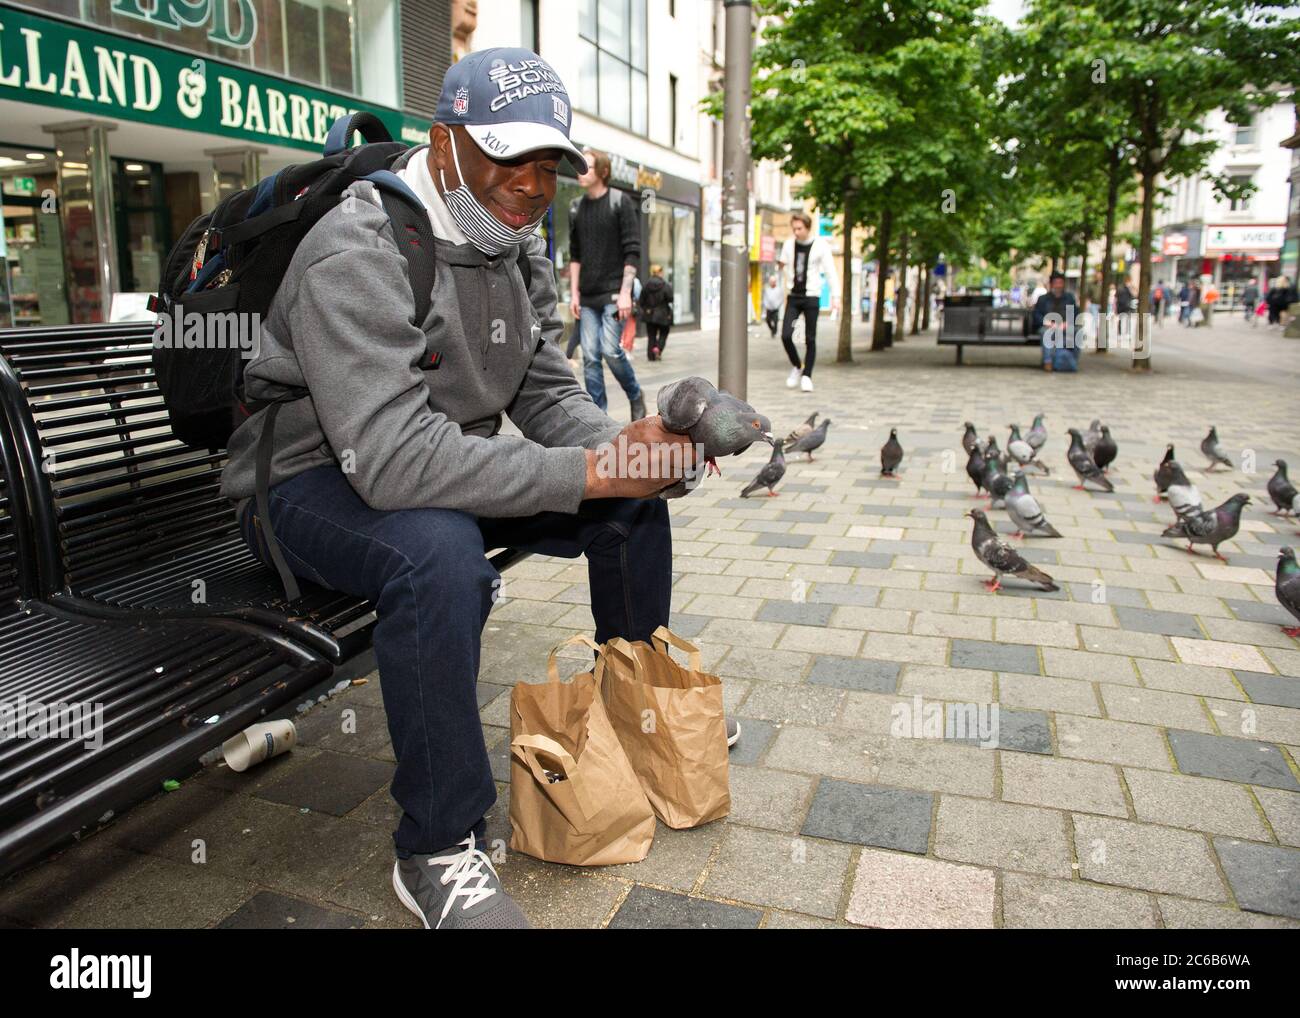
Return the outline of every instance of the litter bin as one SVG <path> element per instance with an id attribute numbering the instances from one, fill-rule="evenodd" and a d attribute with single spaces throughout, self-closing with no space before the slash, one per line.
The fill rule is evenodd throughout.
<path id="1" fill-rule="evenodd" d="M 894 321 L 884 321 L 884 347 L 889 349 L 893 344 Z"/>

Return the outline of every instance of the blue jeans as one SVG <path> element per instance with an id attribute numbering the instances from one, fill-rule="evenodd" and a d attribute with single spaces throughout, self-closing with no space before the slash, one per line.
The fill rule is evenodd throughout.
<path id="1" fill-rule="evenodd" d="M 593 402 L 603 410 L 608 409 L 602 358 L 609 363 L 610 370 L 623 389 L 630 402 L 640 397 L 641 392 L 632 363 L 620 343 L 622 324 L 618 318 L 616 304 L 610 303 L 599 309 L 584 306 L 580 308 L 580 331 L 584 365 L 585 386 Z"/>
<path id="2" fill-rule="evenodd" d="M 397 763 L 390 791 L 404 812 L 393 838 L 399 856 L 434 853 L 453 846 L 473 831 L 482 839 L 484 815 L 497 798 L 481 727 L 476 689 L 482 631 L 500 586 L 498 573 L 485 558 L 485 549 L 508 547 L 566 558 L 587 557 L 596 640 L 601 643 L 615 636 L 647 641 L 656 627 L 668 624 L 671 589 L 671 540 L 667 503 L 659 499 L 604 499 L 583 501 L 574 515 L 549 512 L 527 517 L 490 519 L 448 509 L 375 510 L 363 503 L 337 465 L 325 465 L 304 472 L 270 489 L 270 509 L 274 532 L 290 568 L 300 578 L 374 602 L 377 612 L 373 641 L 390 735 Z M 263 562 L 269 563 L 251 498 L 240 519 L 243 538 Z"/>

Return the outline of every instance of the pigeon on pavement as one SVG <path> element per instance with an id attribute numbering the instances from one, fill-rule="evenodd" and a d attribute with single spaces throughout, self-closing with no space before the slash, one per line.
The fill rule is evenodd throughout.
<path id="1" fill-rule="evenodd" d="M 1100 419 L 1093 419 L 1089 427 L 1088 431 L 1084 433 L 1083 440 L 1085 449 L 1091 456 L 1095 447 L 1102 437 L 1101 423 Z"/>
<path id="2" fill-rule="evenodd" d="M 812 453 L 823 445 L 826 439 L 829 426 L 832 422 L 830 418 L 825 418 L 817 427 L 790 445 L 786 451 L 791 452 L 802 452 L 806 454 L 809 462 L 813 461 Z"/>
<path id="3" fill-rule="evenodd" d="M 1274 515 L 1286 515 L 1300 510 L 1300 500 L 1297 500 L 1297 488 L 1290 482 L 1287 472 L 1287 465 L 1285 461 L 1280 459 L 1275 461 L 1276 472 L 1269 480 L 1267 486 L 1268 493 L 1275 505 L 1275 510 L 1269 512 Z"/>
<path id="4" fill-rule="evenodd" d="M 1181 517 L 1163 532 L 1161 536 L 1180 538 L 1188 541 L 1187 552 L 1194 552 L 1194 544 L 1211 544 L 1215 557 L 1226 563 L 1227 559 L 1217 551 L 1219 544 L 1234 537 L 1238 531 L 1242 510 L 1250 500 L 1246 494 L 1236 494 L 1216 508 L 1209 510 L 1192 511 Z"/>
<path id="5" fill-rule="evenodd" d="M 1040 586 L 1043 590 L 1051 592 L 1059 589 L 1052 577 L 1026 561 L 1014 548 L 998 539 L 983 512 L 978 509 L 972 509 L 966 514 L 974 520 L 971 543 L 972 547 L 980 561 L 993 570 L 995 576 L 984 584 L 991 591 L 999 590 L 1001 575 L 1010 575 Z"/>
<path id="6" fill-rule="evenodd" d="M 1012 488 L 1013 484 L 1012 478 L 1005 473 L 1001 456 L 993 455 L 987 458 L 985 462 L 985 470 L 982 483 L 992 500 L 991 508 L 998 508 Z"/>
<path id="7" fill-rule="evenodd" d="M 897 429 L 891 429 L 889 437 L 881 449 L 882 476 L 893 476 L 903 457 L 903 450 L 897 438 Z"/>
<path id="8" fill-rule="evenodd" d="M 1169 505 L 1179 518 L 1202 509 L 1202 500 L 1199 491 L 1188 479 L 1179 464 L 1175 461 L 1172 481 L 1166 490 L 1166 495 Z"/>
<path id="9" fill-rule="evenodd" d="M 741 491 L 740 497 L 745 498 L 762 488 L 767 487 L 769 498 L 776 495 L 775 486 L 784 476 L 786 469 L 785 461 L 783 452 L 784 440 L 777 440 L 774 444 L 770 459 L 760 470 L 758 474 L 752 482 Z"/>
<path id="10" fill-rule="evenodd" d="M 1048 467 L 1037 458 L 1037 451 L 1021 436 L 1018 425 L 1011 423 L 1008 444 L 1008 453 L 1023 467 L 1033 465 L 1037 467 L 1046 475 L 1051 475 Z"/>
<path id="11" fill-rule="evenodd" d="M 1279 603 L 1300 623 L 1300 567 L 1297 563 L 1294 551 L 1289 547 L 1281 547 L 1276 574 L 1275 593 Z M 1283 627 L 1283 632 L 1290 637 L 1300 636 L 1300 625 L 1292 627 Z"/>
<path id="12" fill-rule="evenodd" d="M 665 386 L 658 393 L 657 404 L 663 427 L 670 432 L 689 435 L 697 447 L 702 447 L 702 459 L 711 473 L 720 473 L 715 460 L 722 456 L 739 454 L 757 440 L 772 441 L 770 421 L 747 403 L 726 392 L 719 390 L 704 378 L 693 376 Z"/>
<path id="13" fill-rule="evenodd" d="M 1112 435 L 1108 425 L 1103 425 L 1101 429 L 1101 436 L 1092 451 L 1093 460 L 1104 473 L 1117 456 L 1117 444 Z"/>
<path id="14" fill-rule="evenodd" d="M 976 487 L 976 493 L 973 497 L 979 498 L 984 486 L 985 462 L 982 444 L 977 441 L 975 445 L 970 451 L 966 467 L 966 472 Z"/>
<path id="15" fill-rule="evenodd" d="M 1212 426 L 1201 444 L 1201 450 L 1210 462 L 1206 468 L 1206 472 L 1213 472 L 1216 466 L 1221 464 L 1233 470 L 1233 464 L 1226 454 L 1218 438 L 1216 428 Z"/>
<path id="16" fill-rule="evenodd" d="M 1040 413 L 1035 416 L 1031 429 L 1026 435 L 1026 440 L 1037 453 L 1046 443 L 1048 435 L 1043 423 L 1045 415 Z"/>
<path id="17" fill-rule="evenodd" d="M 1017 528 L 1015 537 L 1037 535 L 1048 537 L 1058 537 L 1062 536 L 1047 520 L 1037 501 L 1029 491 L 1027 480 L 1022 470 L 1015 474 L 1013 485 L 1005 500 L 1006 511 Z"/>
<path id="18" fill-rule="evenodd" d="M 964 450 L 969 455 L 974 446 L 979 442 L 978 435 L 975 426 L 972 422 L 967 421 L 964 425 L 965 429 L 962 439 L 962 445 Z"/>
<path id="19" fill-rule="evenodd" d="M 795 427 L 784 439 L 784 444 L 788 447 L 798 440 L 812 431 L 814 427 L 818 412 L 814 412 L 801 424 Z"/>
<path id="20" fill-rule="evenodd" d="M 1166 447 L 1166 453 L 1154 472 L 1153 477 L 1156 486 L 1157 494 L 1153 501 L 1160 502 L 1160 496 L 1164 495 L 1176 476 L 1175 471 L 1181 472 L 1181 468 L 1175 458 L 1174 444 L 1170 443 Z"/>
<path id="21" fill-rule="evenodd" d="M 1114 492 L 1114 487 L 1097 466 L 1084 448 L 1082 436 L 1077 428 L 1070 428 L 1071 444 L 1067 454 L 1068 461 L 1081 482 L 1076 486 L 1078 490 L 1086 490 L 1085 484 L 1090 481 L 1108 492 Z"/>

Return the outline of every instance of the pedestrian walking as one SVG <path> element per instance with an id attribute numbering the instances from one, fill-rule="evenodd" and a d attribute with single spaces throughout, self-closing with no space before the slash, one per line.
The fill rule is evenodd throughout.
<path id="1" fill-rule="evenodd" d="M 776 338 L 780 320 L 780 312 L 785 300 L 785 296 L 778 273 L 772 273 L 763 291 L 763 304 L 765 319 L 772 338 Z"/>
<path id="2" fill-rule="evenodd" d="M 661 358 L 671 326 L 674 322 L 673 299 L 673 290 L 663 277 L 662 265 L 652 264 L 650 278 L 642 289 L 638 299 L 642 319 L 646 323 L 648 360 L 655 361 Z"/>
<path id="3" fill-rule="evenodd" d="M 832 252 L 825 238 L 813 236 L 811 232 L 812 219 L 806 212 L 796 212 L 791 216 L 793 236 L 785 241 L 778 263 L 785 276 L 788 294 L 782 327 L 782 341 L 792 367 L 786 383 L 788 388 L 800 387 L 805 392 L 813 391 L 812 375 L 816 356 L 816 332 L 822 287 L 827 282 L 833 296 L 838 290 L 838 280 Z M 794 320 L 804 318 L 805 351 L 802 362 L 793 343 Z M 838 297 L 832 296 L 832 312 L 840 311 Z"/>
<path id="4" fill-rule="evenodd" d="M 1258 317 L 1256 313 L 1260 299 L 1260 291 L 1253 278 L 1244 289 L 1242 299 L 1244 316 L 1253 327 L 1256 323 Z"/>
<path id="5" fill-rule="evenodd" d="M 1178 293 L 1179 308 L 1178 323 L 1186 327 L 1190 325 L 1190 303 L 1191 289 L 1189 283 L 1184 282 Z"/>
<path id="6" fill-rule="evenodd" d="M 571 312 L 580 325 L 580 341 L 583 353 L 585 386 L 592 400 L 602 411 L 608 408 L 603 367 L 605 362 L 629 399 L 631 420 L 645 417 L 645 401 L 631 362 L 621 344 L 621 323 L 633 313 L 633 287 L 641 257 L 640 228 L 633 202 L 608 183 L 612 165 L 607 153 L 590 149 L 584 152 L 588 168 L 576 178 L 587 193 L 572 206 L 570 233 L 570 272 Z"/>

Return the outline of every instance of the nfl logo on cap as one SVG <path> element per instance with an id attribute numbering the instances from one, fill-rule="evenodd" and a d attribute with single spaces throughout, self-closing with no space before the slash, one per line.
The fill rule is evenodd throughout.
<path id="1" fill-rule="evenodd" d="M 469 92 L 467 88 L 463 87 L 456 90 L 455 96 L 452 105 L 453 112 L 459 116 L 463 116 L 467 115 L 469 107 Z"/>

